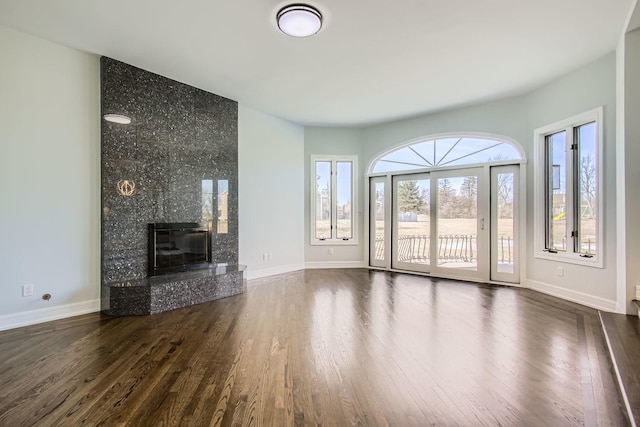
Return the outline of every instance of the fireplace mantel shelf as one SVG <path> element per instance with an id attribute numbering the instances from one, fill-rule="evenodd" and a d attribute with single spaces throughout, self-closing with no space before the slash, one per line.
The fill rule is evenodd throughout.
<path id="1" fill-rule="evenodd" d="M 243 293 L 244 289 L 243 273 L 247 266 L 241 265 L 212 265 L 211 268 L 156 276 L 139 279 L 109 283 L 102 286 L 102 311 L 110 315 L 120 316 L 129 315 L 145 315 L 158 313 Z"/>

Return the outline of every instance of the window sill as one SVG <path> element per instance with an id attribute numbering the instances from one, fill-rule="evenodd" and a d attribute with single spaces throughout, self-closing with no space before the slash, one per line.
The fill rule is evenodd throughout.
<path id="1" fill-rule="evenodd" d="M 313 239 L 310 243 L 311 246 L 358 246 L 358 241 L 353 239 L 347 240 L 328 239 L 323 241 Z"/>
<path id="2" fill-rule="evenodd" d="M 592 258 L 587 258 L 581 257 L 577 254 L 557 253 L 550 253 L 537 251 L 534 256 L 535 258 L 558 262 L 567 263 L 589 267 L 596 268 L 604 268 L 603 262 L 601 256 L 595 256 Z"/>

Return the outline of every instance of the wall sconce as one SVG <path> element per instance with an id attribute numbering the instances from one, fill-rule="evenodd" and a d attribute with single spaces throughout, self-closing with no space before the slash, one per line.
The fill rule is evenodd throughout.
<path id="1" fill-rule="evenodd" d="M 135 192 L 135 182 L 130 180 L 121 180 L 117 183 L 116 187 L 120 195 L 128 197 L 133 195 Z"/>
<path id="2" fill-rule="evenodd" d="M 105 114 L 103 117 L 106 121 L 114 123 L 123 124 L 130 124 L 132 120 L 130 117 L 119 114 Z"/>

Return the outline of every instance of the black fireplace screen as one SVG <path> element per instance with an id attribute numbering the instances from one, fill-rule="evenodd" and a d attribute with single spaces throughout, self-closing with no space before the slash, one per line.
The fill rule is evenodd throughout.
<path id="1" fill-rule="evenodd" d="M 149 225 L 149 265 L 148 272 L 149 276 L 164 274 L 208 267 L 211 262 L 211 228 L 210 223 L 154 223 Z"/>

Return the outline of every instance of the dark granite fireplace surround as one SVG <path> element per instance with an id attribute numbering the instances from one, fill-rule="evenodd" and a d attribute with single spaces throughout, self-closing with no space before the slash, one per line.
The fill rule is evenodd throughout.
<path id="1" fill-rule="evenodd" d="M 243 292 L 242 267 L 238 265 L 238 159 L 237 102 L 218 96 L 106 57 L 101 57 L 101 76 L 102 114 L 114 113 L 130 117 L 133 121 L 127 125 L 102 121 L 102 310 L 109 314 L 117 315 L 154 313 Z M 211 246 L 212 267 L 208 269 L 148 278 L 148 223 L 194 223 L 208 220 L 212 223 Z M 224 227 L 218 224 L 218 183 L 226 183 L 224 199 L 226 215 Z M 210 195 L 203 180 L 214 184 Z M 206 218 L 206 212 L 213 212 L 213 218 Z"/>

